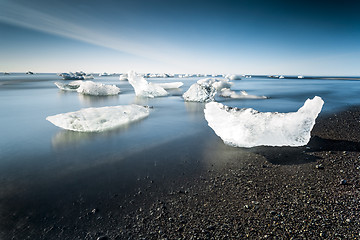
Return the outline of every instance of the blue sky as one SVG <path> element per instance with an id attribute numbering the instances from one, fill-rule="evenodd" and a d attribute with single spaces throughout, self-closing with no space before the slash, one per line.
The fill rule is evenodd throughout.
<path id="1" fill-rule="evenodd" d="M 290 1 L 240 0 L 236 1 L 140 0 L 107 0 L 97 1 L 69 0 L 58 1 L 50 0 L 0 0 L 0 71 L 16 71 L 61 72 L 82 70 L 88 72 L 126 72 L 132 69 L 139 72 L 206 73 L 282 74 L 307 75 L 360 75 L 360 4 L 355 1 Z"/>

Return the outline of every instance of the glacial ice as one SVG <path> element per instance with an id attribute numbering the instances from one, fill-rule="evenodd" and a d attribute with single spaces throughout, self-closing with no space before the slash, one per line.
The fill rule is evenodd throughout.
<path id="1" fill-rule="evenodd" d="M 179 87 L 183 86 L 183 82 L 172 82 L 168 83 L 156 83 L 156 85 L 161 87 L 165 89 L 172 89 L 181 88 Z"/>
<path id="2" fill-rule="evenodd" d="M 220 90 L 225 87 L 230 87 L 231 83 L 227 80 L 210 78 L 204 78 L 206 79 L 201 79 L 196 82 L 197 83 L 192 84 L 188 90 L 183 94 L 183 97 L 185 101 L 201 102 L 207 102 L 214 101 L 214 98 L 217 92 L 217 90 Z"/>
<path id="3" fill-rule="evenodd" d="M 104 96 L 111 95 L 115 95 L 119 94 L 120 90 L 120 88 L 119 88 L 114 85 L 106 85 L 101 83 L 97 83 L 90 81 L 85 81 L 80 84 L 81 85 L 77 88 L 77 92 L 80 93 L 87 95 Z"/>
<path id="4" fill-rule="evenodd" d="M 87 108 L 79 110 L 80 111 L 66 113 L 49 116 L 46 119 L 55 125 L 61 128 L 68 130 L 82 132 L 98 132 L 103 131 L 114 128 L 139 120 L 148 116 L 149 114 L 149 108 L 137 105 L 123 105 L 121 106 L 106 107 L 96 108 Z"/>
<path id="5" fill-rule="evenodd" d="M 310 133 L 315 123 L 316 118 L 321 111 L 324 102 L 320 97 L 316 96 L 312 99 L 307 99 L 302 107 L 296 112 L 287 113 L 269 112 L 259 112 L 251 108 L 246 108 L 240 109 L 228 107 L 220 103 L 214 102 L 206 104 L 204 112 L 208 124 L 223 141 L 225 144 L 237 147 L 273 146 L 302 146 L 307 144 L 311 138 Z"/>
<path id="6" fill-rule="evenodd" d="M 231 90 L 228 88 L 222 88 L 221 91 L 220 96 L 228 98 L 241 99 L 264 99 L 268 98 L 266 96 L 262 96 L 250 95 L 245 91 L 240 91 L 240 94 L 236 93 L 236 92 Z"/>
<path id="7" fill-rule="evenodd" d="M 157 97 L 164 96 L 168 95 L 168 92 L 163 88 L 162 87 L 152 83 L 148 83 L 145 79 L 145 78 L 137 74 L 133 71 L 130 71 L 128 75 L 128 80 L 129 82 L 133 87 L 135 91 L 136 96 L 146 97 L 151 98 Z"/>

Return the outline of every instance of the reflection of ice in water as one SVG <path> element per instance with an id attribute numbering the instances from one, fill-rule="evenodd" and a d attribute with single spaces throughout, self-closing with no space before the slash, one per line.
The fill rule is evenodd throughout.
<path id="1" fill-rule="evenodd" d="M 118 95 L 100 96 L 94 96 L 88 95 L 78 94 L 78 97 L 81 103 L 88 104 L 103 102 L 109 102 L 110 100 L 114 100 L 114 101 L 119 99 L 119 97 Z"/>

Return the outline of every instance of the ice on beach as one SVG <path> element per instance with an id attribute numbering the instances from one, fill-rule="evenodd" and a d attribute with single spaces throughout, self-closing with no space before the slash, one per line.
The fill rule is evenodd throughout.
<path id="1" fill-rule="evenodd" d="M 115 95 L 119 94 L 120 90 L 120 88 L 119 88 L 114 85 L 106 85 L 101 83 L 97 83 L 90 81 L 85 81 L 80 84 L 81 85 L 77 88 L 77 92 L 82 94 L 89 95 L 102 96 Z"/>
<path id="2" fill-rule="evenodd" d="M 79 80 L 77 81 L 73 81 L 67 84 L 59 82 L 55 82 L 54 84 L 60 89 L 66 91 L 76 91 L 79 93 L 87 95 L 104 96 L 112 95 L 116 95 L 120 92 L 120 88 L 119 88 L 114 85 L 107 85 L 100 83 L 96 83 L 92 81 L 83 81 Z"/>
<path id="3" fill-rule="evenodd" d="M 217 92 L 217 90 L 219 90 L 225 87 L 230 87 L 231 83 L 227 80 L 210 78 L 204 78 L 206 79 L 201 79 L 192 85 L 190 87 L 183 95 L 183 97 L 185 101 L 201 102 L 207 102 L 214 101 L 215 96 Z"/>
<path id="4" fill-rule="evenodd" d="M 105 107 L 97 108 L 87 108 L 79 110 L 80 111 L 66 113 L 49 116 L 46 119 L 55 125 L 61 128 L 68 130 L 82 132 L 98 132 L 103 131 L 121 126 L 144 118 L 149 115 L 149 108 L 147 107 L 136 105 L 124 105 L 122 106 Z"/>
<path id="5" fill-rule="evenodd" d="M 156 85 L 161 87 L 165 89 L 172 89 L 181 88 L 179 87 L 183 86 L 183 82 L 172 82 L 168 83 L 156 83 Z"/>
<path id="6" fill-rule="evenodd" d="M 236 93 L 236 92 L 231 90 L 228 88 L 223 88 L 222 90 L 221 88 L 220 96 L 227 98 L 240 99 L 265 99 L 268 97 L 264 96 L 250 95 L 245 91 L 240 91 L 240 94 Z"/>
<path id="7" fill-rule="evenodd" d="M 214 102 L 206 104 L 204 112 L 208 124 L 223 141 L 225 144 L 237 147 L 273 146 L 302 146 L 307 144 L 311 138 L 310 133 L 315 123 L 316 118 L 321 111 L 324 102 L 320 97 L 316 96 L 312 99 L 307 99 L 303 106 L 296 112 L 287 113 L 269 112 L 259 112 L 251 108 L 246 108 L 240 109 L 228 107 L 220 103 Z"/>
<path id="8" fill-rule="evenodd" d="M 139 75 L 133 71 L 130 71 L 128 75 L 128 80 L 129 82 L 133 87 L 135 91 L 136 96 L 146 97 L 151 98 L 157 97 L 164 96 L 168 95 L 168 93 L 163 87 L 159 86 L 156 84 L 147 82 L 145 78 Z"/>

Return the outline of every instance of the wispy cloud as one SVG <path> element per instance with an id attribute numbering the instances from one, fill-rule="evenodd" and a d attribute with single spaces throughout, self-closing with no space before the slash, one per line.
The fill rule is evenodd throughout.
<path id="1" fill-rule="evenodd" d="M 141 42 L 137 39 L 127 39 L 126 36 L 120 37 L 110 32 L 106 32 L 101 29 L 95 29 L 70 21 L 65 20 L 53 15 L 9 1 L 0 1 L 0 21 L 39 31 L 80 41 L 126 53 L 161 62 L 172 63 L 177 65 L 181 64 L 172 55 L 167 52 L 171 51 L 175 51 L 180 54 L 183 51 L 177 51 L 174 49 L 168 49 L 164 51 L 160 49 L 155 49 L 151 46 L 143 43 L 147 40 Z"/>

